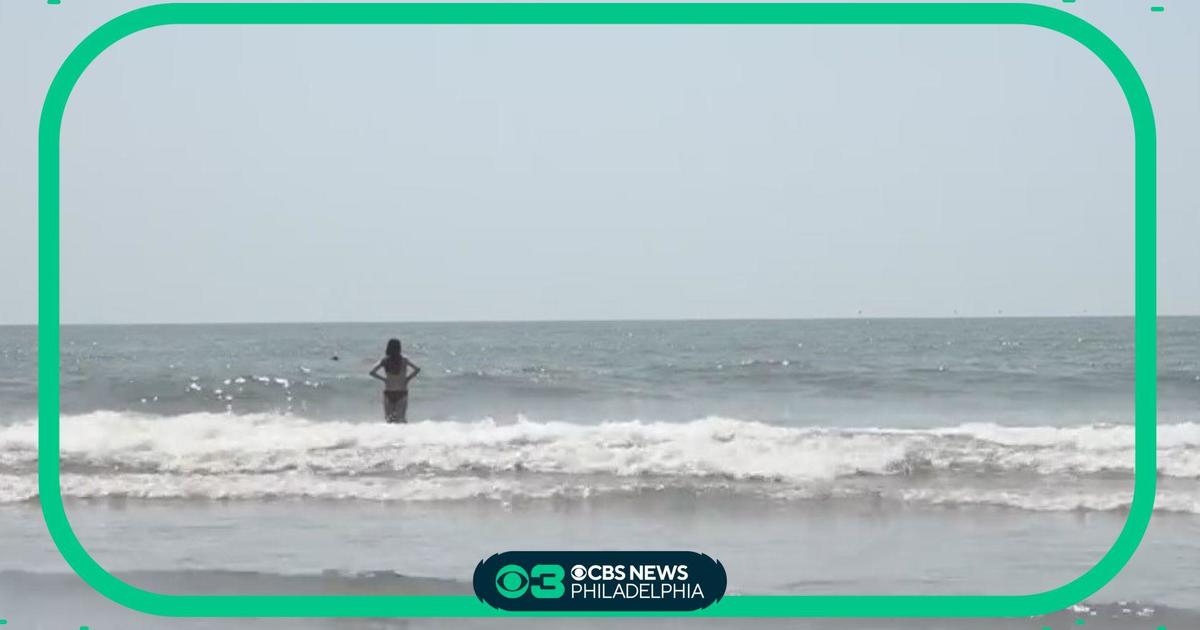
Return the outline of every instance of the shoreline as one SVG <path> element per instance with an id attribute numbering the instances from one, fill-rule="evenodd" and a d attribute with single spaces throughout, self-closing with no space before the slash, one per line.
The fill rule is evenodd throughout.
<path id="1" fill-rule="evenodd" d="M 157 586 L 157 592 L 199 594 L 259 594 L 452 595 L 473 596 L 469 583 L 382 573 L 352 576 L 325 574 L 286 576 L 249 572 L 219 571 L 166 571 L 162 572 L 119 572 L 114 575 L 131 583 Z M 38 627 L 89 625 L 93 627 L 154 628 L 161 618 L 126 609 L 96 593 L 76 575 L 64 573 L 32 573 L 0 570 L 0 600 L 6 602 L 5 618 L 13 629 L 29 627 L 27 620 L 37 620 Z M 1200 612 L 1143 602 L 1114 601 L 1098 603 L 1086 602 L 1049 615 L 1027 618 L 968 618 L 972 627 L 987 630 L 1030 630 L 1081 626 L 1094 630 L 1152 630 L 1157 627 L 1176 628 L 1200 627 Z M 680 616 L 663 618 L 633 617 L 641 628 L 732 628 L 826 630 L 959 630 L 965 619 L 914 618 L 910 619 L 752 619 Z M 324 629 L 361 628 L 559 628 L 565 624 L 561 618 L 498 617 L 494 618 L 423 619 L 377 618 L 313 619 L 242 619 L 239 627 Z M 602 629 L 628 627 L 629 618 L 570 618 L 570 626 Z M 180 619 L 171 627 L 208 628 L 220 623 L 221 619 Z M 61 606 L 62 601 L 73 602 L 69 609 Z"/>

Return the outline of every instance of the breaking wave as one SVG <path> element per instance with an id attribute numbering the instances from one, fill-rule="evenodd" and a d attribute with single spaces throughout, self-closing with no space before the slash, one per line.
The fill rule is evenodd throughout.
<path id="1" fill-rule="evenodd" d="M 95 412 L 62 418 L 60 447 L 63 496 L 77 498 L 218 499 L 245 500 L 275 498 L 354 499 L 389 501 L 586 498 L 617 494 L 675 492 L 763 496 L 783 500 L 814 500 L 861 497 L 936 505 L 981 504 L 1033 510 L 1120 510 L 1128 507 L 1133 483 L 1134 427 L 1099 424 L 1063 427 L 973 424 L 927 429 L 784 427 L 746 420 L 712 417 L 682 423 L 627 421 L 587 424 L 553 421 L 416 422 L 408 425 L 339 421 L 315 421 L 292 415 L 196 413 L 172 416 Z M 1159 475 L 1186 489 L 1165 488 L 1158 497 L 1158 510 L 1200 513 L 1200 495 L 1193 487 L 1200 478 L 1200 423 L 1178 423 L 1158 427 Z M 0 427 L 0 503 L 36 499 L 37 425 L 33 420 Z"/>

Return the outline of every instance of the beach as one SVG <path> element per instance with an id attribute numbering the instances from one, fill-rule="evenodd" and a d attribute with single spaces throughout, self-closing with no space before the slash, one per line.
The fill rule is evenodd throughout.
<path id="1" fill-rule="evenodd" d="M 83 545 L 102 565 L 139 587 L 170 593 L 338 593 L 467 594 L 474 565 L 494 552 L 517 549 L 686 549 L 710 554 L 726 566 L 730 594 L 1020 594 L 1052 589 L 1087 571 L 1108 550 L 1124 523 L 1133 487 L 1133 325 L 1129 318 L 1009 318 L 997 319 L 106 326 L 62 328 L 62 487 L 68 515 Z M 1200 318 L 1163 318 L 1159 333 L 1159 496 L 1147 538 L 1125 572 L 1081 607 L 1044 620 L 994 620 L 979 627 L 1030 628 L 1086 620 L 1089 628 L 1191 627 L 1200 608 L 1200 347 Z M 57 555 L 41 521 L 36 480 L 36 339 L 32 327 L 0 327 L 0 536 L 10 543 L 0 564 L 0 586 L 11 623 L 57 592 L 97 618 L 135 627 L 142 620 L 89 592 Z M 378 384 L 366 376 L 393 335 L 423 372 L 412 384 L 408 425 L 383 424 Z M 462 627 L 445 621 L 307 620 L 288 627 Z M 862 621 L 787 623 L 787 627 L 860 628 L 959 627 L 948 622 Z M 774 627 L 769 619 L 746 624 L 710 618 L 708 627 Z M 673 628 L 684 621 L 656 620 L 653 625 Z"/>

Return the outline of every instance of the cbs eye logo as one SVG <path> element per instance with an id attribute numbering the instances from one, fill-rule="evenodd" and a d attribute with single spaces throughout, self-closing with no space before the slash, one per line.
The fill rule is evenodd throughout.
<path id="1" fill-rule="evenodd" d="M 495 579 L 495 585 L 498 593 L 506 598 L 515 599 L 525 595 L 527 591 L 535 598 L 545 599 L 562 597 L 565 591 L 563 583 L 564 571 L 561 565 L 542 564 L 533 566 L 531 570 L 527 573 L 523 567 L 515 564 L 510 564 L 502 567 L 498 570 Z"/>
<path id="2" fill-rule="evenodd" d="M 498 592 L 505 597 L 510 598 L 517 598 L 524 594 L 528 588 L 529 584 L 529 579 L 525 570 L 521 567 L 514 564 L 503 566 L 497 573 L 495 583 Z"/>

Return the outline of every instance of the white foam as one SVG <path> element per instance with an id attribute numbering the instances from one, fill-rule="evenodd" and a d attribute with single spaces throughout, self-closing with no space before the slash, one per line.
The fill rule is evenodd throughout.
<path id="1" fill-rule="evenodd" d="M 904 501 L 941 505 L 988 505 L 1034 511 L 1117 511 L 1126 510 L 1132 505 L 1132 491 L 1098 492 L 1033 492 L 1026 490 L 946 489 L 909 489 L 898 492 L 893 498 Z M 1193 492 L 1158 491 L 1154 506 L 1155 511 L 1200 514 L 1200 496 Z"/>
<path id="2" fill-rule="evenodd" d="M 285 467 L 325 469 L 349 473 L 424 467 L 443 470 L 475 469 L 630 475 L 719 475 L 739 479 L 815 480 L 864 473 L 887 475 L 909 470 L 896 465 L 915 461 L 932 470 L 984 467 L 990 470 L 1021 470 L 1046 474 L 1133 470 L 1133 427 L 1122 425 L 1092 425 L 1073 427 L 1008 427 L 984 423 L 926 430 L 796 428 L 714 417 L 683 423 L 627 421 L 589 425 L 560 422 L 418 422 L 406 425 L 314 421 L 287 415 L 198 413 L 167 417 L 121 412 L 97 412 L 62 418 L 61 451 L 65 462 L 189 472 L 268 471 Z M 1158 427 L 1161 475 L 1189 478 L 1200 477 L 1200 424 L 1184 423 Z M 0 466 L 36 460 L 36 423 L 32 420 L 0 428 Z"/>
<path id="3" fill-rule="evenodd" d="M 489 500 L 505 502 L 552 498 L 583 499 L 612 494 L 663 492 L 669 484 L 644 480 L 585 482 L 581 481 L 537 482 L 522 479 L 463 476 L 414 478 L 358 477 L 335 478 L 298 472 L 243 475 L 120 474 L 99 476 L 65 473 L 61 479 L 62 496 L 73 499 L 143 499 L 234 500 L 295 499 L 429 502 L 438 501 Z M 827 489 L 761 486 L 747 490 L 764 499 L 796 501 L 861 498 L 938 506 L 990 506 L 1042 512 L 1073 511 L 1122 511 L 1131 507 L 1131 492 L 1077 492 L 1066 489 L 1056 492 L 1016 489 L 944 488 L 895 489 L 868 493 L 861 488 Z M 35 477 L 0 474 L 0 503 L 24 502 L 39 498 Z M 1194 492 L 1160 491 L 1155 502 L 1155 511 L 1200 514 L 1200 497 Z M 703 488 L 711 492 L 731 489 L 726 483 Z"/>
<path id="4" fill-rule="evenodd" d="M 63 418 L 60 436 L 64 491 L 70 496 L 102 496 L 247 498 L 259 496 L 347 497 L 386 500 L 455 499 L 475 497 L 532 496 L 548 493 L 642 489 L 664 484 L 706 488 L 725 482 L 763 485 L 749 490 L 777 496 L 798 496 L 818 486 L 860 488 L 863 475 L 894 479 L 907 488 L 878 490 L 893 498 L 934 503 L 991 503 L 1030 509 L 1122 509 L 1129 499 L 1113 493 L 1035 493 L 986 488 L 967 479 L 1017 473 L 1085 478 L 1096 473 L 1133 473 L 1133 427 L 1121 425 L 1093 425 L 1059 428 L 973 424 L 924 430 L 795 428 L 713 416 L 685 423 L 627 421 L 590 425 L 561 422 L 418 422 L 406 425 L 318 421 L 278 414 L 243 415 L 200 413 L 163 417 L 123 412 L 98 412 Z M 19 481 L 0 493 L 0 501 L 26 500 L 36 495 L 32 472 L 37 464 L 35 421 L 0 427 L 0 473 Z M 1163 476 L 1200 479 L 1200 424 L 1184 423 L 1159 426 L 1159 471 Z M 947 476 L 953 487 L 919 488 L 901 478 L 912 473 Z M 1200 511 L 1185 492 L 1177 504 L 1162 507 L 1187 512 Z"/>

